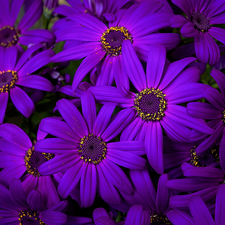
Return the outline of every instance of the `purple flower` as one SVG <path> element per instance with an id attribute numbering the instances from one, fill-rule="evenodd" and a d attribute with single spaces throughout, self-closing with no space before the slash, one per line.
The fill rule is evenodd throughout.
<path id="1" fill-rule="evenodd" d="M 220 141 L 219 153 L 221 169 L 225 172 L 225 131 L 224 127 L 225 119 L 225 76 L 223 73 L 218 70 L 212 70 L 211 75 L 217 83 L 220 89 L 221 93 L 217 90 L 213 88 L 209 87 L 206 90 L 202 95 L 207 99 L 209 103 L 196 102 L 194 103 L 189 103 L 187 107 L 187 112 L 192 116 L 199 118 L 210 120 L 208 124 L 215 129 L 214 133 L 203 141 L 196 149 L 196 154 L 200 154 L 211 148 Z"/>
<path id="2" fill-rule="evenodd" d="M 215 1 L 214 0 L 202 1 L 171 0 L 173 3 L 183 10 L 187 17 L 177 15 L 171 18 L 170 22 L 172 27 L 181 27 L 180 31 L 182 36 L 186 38 L 194 37 L 195 51 L 197 57 L 201 62 L 205 63 L 214 64 L 218 62 L 220 56 L 220 52 L 216 42 L 212 39 L 214 38 L 219 41 L 225 44 L 224 29 L 217 27 L 211 25 L 218 24 L 225 24 L 225 16 L 224 9 L 225 11 L 225 6 L 224 2 L 219 0 Z"/>
<path id="3" fill-rule="evenodd" d="M 21 129 L 15 125 L 6 123 L 0 126 L 0 151 L 0 168 L 4 168 L 0 173 L 0 183 L 8 186 L 13 178 L 21 178 L 24 191 L 28 194 L 31 190 L 35 189 L 39 191 L 42 195 L 43 203 L 48 207 L 58 204 L 60 200 L 55 186 L 53 176 L 41 176 L 39 172 L 39 166 L 55 156 L 52 154 L 36 152 L 35 145 L 42 139 L 47 135 L 39 130 L 37 136 L 37 141 L 32 142 L 26 133 Z"/>
<path id="4" fill-rule="evenodd" d="M 35 144 L 36 151 L 58 154 L 54 158 L 43 164 L 39 168 L 40 175 L 50 175 L 59 172 L 63 172 L 64 174 L 58 186 L 58 191 L 62 198 L 67 198 L 80 180 L 80 191 L 81 205 L 84 207 L 90 207 L 94 202 L 97 188 L 101 197 L 109 204 L 119 204 L 121 200 L 117 190 L 130 194 L 134 191 L 130 182 L 124 173 L 117 164 L 130 169 L 142 169 L 145 164 L 145 160 L 138 155 L 144 154 L 144 143 L 140 141 L 134 142 L 115 142 L 109 143 L 109 141 L 116 137 L 130 122 L 135 114 L 131 109 L 126 109 L 118 113 L 111 120 L 111 116 L 116 106 L 116 103 L 108 103 L 103 106 L 96 117 L 96 107 L 94 98 L 90 91 L 82 92 L 81 101 L 83 117 L 78 110 L 69 100 L 63 99 L 58 101 L 56 106 L 65 121 L 61 121 L 50 118 L 43 119 L 40 125 L 40 129 L 56 137 L 42 140 Z"/>
<path id="5" fill-rule="evenodd" d="M 18 57 L 18 52 L 16 47 L 6 48 L 0 47 L 0 56 L 1 60 L 0 65 L 0 104 L 1 108 L 0 113 L 0 123 L 2 123 L 4 118 L 8 100 L 9 94 L 12 101 L 15 106 L 25 117 L 29 117 L 33 112 L 35 107 L 33 102 L 24 90 L 20 88 L 20 86 L 25 87 L 46 91 L 52 91 L 52 86 L 51 82 L 40 76 L 31 74 L 50 62 L 50 57 L 54 55 L 54 52 L 50 50 L 46 50 L 41 52 L 30 58 L 30 55 L 42 47 L 41 43 L 31 47 L 20 57 Z"/>
<path id="6" fill-rule="evenodd" d="M 43 203 L 42 195 L 39 191 L 35 190 L 30 191 L 28 195 L 25 193 L 21 184 L 20 180 L 15 179 L 10 183 L 9 190 L 4 186 L 0 183 L 0 203 L 1 207 L 0 214 L 0 223 L 3 225 L 12 224 L 10 225 L 24 224 L 22 225 L 39 224 L 54 224 L 61 225 L 67 222 L 67 215 L 61 212 L 67 207 L 67 201 L 62 201 L 55 205 L 47 208 Z"/>
<path id="7" fill-rule="evenodd" d="M 16 20 L 24 1 L 23 0 L 17 1 L 18 0 L 13 0 L 10 8 L 10 0 L 2 0 L 0 10 L 0 46 L 6 47 L 10 47 L 18 44 L 27 45 L 33 43 L 33 44 L 49 42 L 51 43 L 55 40 L 54 36 L 50 31 L 42 29 L 28 30 L 31 27 L 38 21 L 42 14 L 43 5 L 42 0 L 37 0 L 33 1 L 29 8 L 17 26 L 15 26 Z"/>
<path id="8" fill-rule="evenodd" d="M 191 217 L 187 214 L 184 212 L 177 210 L 171 210 L 171 211 L 167 213 L 168 218 L 172 221 L 174 225 L 193 225 L 197 224 L 202 225 L 211 225 L 215 224 L 217 225 L 221 225 L 225 224 L 225 213 L 224 215 L 225 205 L 224 201 L 225 195 L 225 184 L 221 184 L 218 189 L 216 196 L 215 213 L 215 217 L 212 217 L 212 216 L 207 206 L 202 199 L 198 196 L 192 196 L 189 201 L 189 208 L 192 215 L 192 217 Z"/>
<path id="9" fill-rule="evenodd" d="M 173 63 L 169 64 L 166 58 L 166 51 L 165 47 L 159 44 L 153 44 L 149 49 L 149 57 L 147 63 L 146 75 L 143 67 L 129 41 L 124 41 L 122 51 L 127 56 L 123 60 L 126 72 L 137 91 L 134 93 L 129 92 L 128 96 L 122 96 L 115 87 L 106 86 L 100 87 L 90 87 L 89 89 L 95 96 L 97 100 L 105 102 L 106 101 L 117 102 L 123 107 L 128 107 L 133 110 L 136 116 L 132 122 L 121 134 L 121 140 L 134 140 L 145 141 L 146 154 L 151 165 L 158 173 L 162 174 L 164 169 L 163 162 L 163 136 L 162 127 L 169 138 L 181 142 L 189 142 L 189 134 L 191 134 L 190 128 L 205 133 L 212 134 L 213 130 L 206 125 L 205 121 L 189 116 L 186 111 L 186 107 L 178 105 L 178 104 L 199 99 L 203 97 L 203 93 L 207 86 L 203 84 L 197 83 L 200 75 L 200 71 L 198 67 L 189 67 L 185 69 L 189 64 L 196 59 L 192 57 L 183 59 Z"/>
<path id="10" fill-rule="evenodd" d="M 52 57 L 52 62 L 59 62 L 69 60 L 76 60 L 86 57 L 82 62 L 75 74 L 72 86 L 74 91 L 85 76 L 97 65 L 102 61 L 102 66 L 96 84 L 97 86 L 110 85 L 115 81 L 117 85 L 123 92 L 127 90 L 129 82 L 124 70 L 122 59 L 130 56 L 122 52 L 122 45 L 126 39 L 131 43 L 132 48 L 136 51 L 139 57 L 143 60 L 147 60 L 149 45 L 153 43 L 162 43 L 168 50 L 174 48 L 179 43 L 180 39 L 179 35 L 172 33 L 158 33 L 158 30 L 169 26 L 169 19 L 174 15 L 170 13 L 156 13 L 164 5 L 160 2 L 154 1 L 144 1 L 143 3 L 132 5 L 129 9 L 120 11 L 117 12 L 115 21 L 109 22 L 108 26 L 95 17 L 88 14 L 80 13 L 72 15 L 67 18 L 68 24 L 65 21 L 63 26 L 68 28 L 56 36 L 58 41 L 73 40 L 82 41 L 83 43 L 71 48 L 65 50 Z"/>

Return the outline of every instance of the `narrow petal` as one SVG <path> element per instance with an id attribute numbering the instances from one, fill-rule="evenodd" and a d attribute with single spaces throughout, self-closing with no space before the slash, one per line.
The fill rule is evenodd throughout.
<path id="1" fill-rule="evenodd" d="M 0 150 L 2 153 L 6 153 L 7 155 L 10 154 L 14 156 L 12 157 L 17 156 L 19 156 L 23 158 L 25 156 L 26 152 L 29 148 L 25 148 L 24 146 L 20 146 L 16 145 L 15 144 L 10 142 L 4 138 L 1 138 L 0 141 Z M 1 126 L 0 129 L 1 130 Z M 1 134 L 1 131 L 0 132 Z"/>
<path id="2" fill-rule="evenodd" d="M 95 100 L 93 94 L 89 91 L 85 91 L 81 94 L 82 112 L 88 126 L 90 134 L 91 133 L 93 132 L 93 128 L 96 117 L 96 109 Z"/>
<path id="3" fill-rule="evenodd" d="M 133 193 L 133 188 L 131 183 L 125 174 L 122 169 L 113 163 L 109 160 L 103 160 L 101 166 L 101 168 L 105 176 L 110 182 L 112 184 L 119 190 L 124 193 L 130 195 Z"/>
<path id="4" fill-rule="evenodd" d="M 0 13 L 0 21 L 1 21 L 3 25 L 8 25 L 9 21 L 11 21 L 10 14 L 10 8 L 9 1 L 5 0 L 4 0 L 1 2 Z M 13 25 L 15 24 L 11 24 L 9 25 Z"/>
<path id="5" fill-rule="evenodd" d="M 24 1 L 25 0 L 16 0 L 18 1 L 13 1 L 11 7 L 10 16 L 10 20 L 12 24 L 9 25 L 14 25 L 14 23 L 15 23 L 21 7 L 23 5 Z"/>
<path id="6" fill-rule="evenodd" d="M 207 207 L 203 201 L 199 196 L 194 196 L 190 198 L 189 203 L 189 207 L 192 215 L 194 219 L 198 225 L 211 225 L 215 224 L 211 215 Z"/>
<path id="7" fill-rule="evenodd" d="M 61 212 L 47 210 L 45 211 L 41 211 L 39 215 L 40 219 L 45 223 L 51 225 L 58 225 L 65 224 L 67 220 L 67 215 Z"/>
<path id="8" fill-rule="evenodd" d="M 156 122 L 149 122 L 147 128 L 145 139 L 146 154 L 150 163 L 150 164 L 157 173 L 162 174 L 163 174 L 164 169 L 163 162 L 163 138 L 162 129 L 160 124 L 157 120 Z"/>
<path id="9" fill-rule="evenodd" d="M 112 150 L 107 152 L 106 158 L 115 163 L 127 168 L 132 169 L 143 169 L 145 165 L 146 162 L 145 159 L 141 158 L 141 157 L 131 153 L 127 153 L 129 152 L 124 153 L 123 151 L 116 150 Z"/>
<path id="10" fill-rule="evenodd" d="M 74 92 L 79 84 L 83 79 L 90 71 L 92 69 L 104 58 L 105 54 L 105 52 L 101 50 L 98 51 L 92 54 L 87 56 L 82 62 L 78 68 L 74 76 L 74 78 L 72 86 Z"/>
<path id="11" fill-rule="evenodd" d="M 33 112 L 35 108 L 33 101 L 30 98 L 25 91 L 20 88 L 16 86 L 10 91 L 10 96 L 13 103 L 17 109 L 22 114 L 26 117 L 29 118 L 30 116 Z"/>
<path id="12" fill-rule="evenodd" d="M 206 40 L 204 34 L 200 33 L 196 34 L 194 39 L 195 49 L 197 59 L 204 63 L 208 63 L 210 55 L 209 54 L 209 48 L 208 48 Z"/>
<path id="13" fill-rule="evenodd" d="M 197 32 L 195 28 L 193 23 L 189 21 L 185 23 L 182 27 L 180 31 L 182 36 L 186 38 L 191 38 L 195 36 Z"/>
<path id="14" fill-rule="evenodd" d="M 190 13 L 192 9 L 190 3 L 191 2 L 176 0 L 172 0 L 173 4 L 174 4 L 184 11 L 187 16 L 189 17 L 190 15 Z"/>
<path id="15" fill-rule="evenodd" d="M 2 69 L 7 70 L 12 70 L 16 67 L 15 66 L 17 59 L 17 55 L 18 51 L 16 47 L 15 46 L 11 46 L 13 47 L 7 48 L 5 49 L 4 62 L 4 66 L 3 64 L 4 68 Z"/>
<path id="16" fill-rule="evenodd" d="M 178 75 L 185 67 L 196 59 L 197 58 L 191 57 L 187 57 L 189 58 L 182 59 L 170 64 L 164 77 L 162 81 L 159 86 L 159 90 L 160 88 L 161 90 L 168 86 Z"/>
<path id="17" fill-rule="evenodd" d="M 103 105 L 103 106 L 98 114 L 98 115 L 95 121 L 94 122 L 93 129 L 93 133 L 99 136 L 103 135 L 102 134 L 105 130 L 112 116 L 112 114 L 116 106 L 116 103 L 107 103 Z"/>
<path id="18" fill-rule="evenodd" d="M 214 79 L 218 85 L 223 96 L 225 99 L 225 87 L 224 85 L 225 81 L 225 77 L 223 73 L 221 71 L 213 69 L 212 71 L 211 69 L 211 74 L 210 74 Z"/>
<path id="19" fill-rule="evenodd" d="M 51 91 L 53 88 L 53 86 L 51 82 L 45 78 L 37 75 L 31 75 L 19 79 L 17 83 L 17 84 L 22 86 L 31 88 L 39 90 L 47 91 Z"/>
<path id="20" fill-rule="evenodd" d="M 74 164 L 76 163 L 79 158 L 76 155 L 75 157 L 73 152 L 71 153 L 67 153 L 60 155 L 58 155 L 48 161 L 44 163 L 38 168 L 41 175 L 50 175 L 54 174 L 58 172 L 60 172 L 68 168 Z"/>
<path id="21" fill-rule="evenodd" d="M 89 207 L 94 203 L 96 194 L 97 184 L 97 177 L 95 165 L 92 163 L 87 163 L 87 166 L 85 170 L 83 170 L 83 173 L 81 177 L 80 187 L 80 191 L 81 205 L 84 207 Z"/>
<path id="22" fill-rule="evenodd" d="M 102 135 L 102 137 L 106 142 L 111 140 L 115 137 L 131 122 L 134 117 L 135 112 L 134 111 L 132 108 L 128 108 L 119 112 L 116 117 L 108 126 Z"/>
<path id="23" fill-rule="evenodd" d="M 216 197 L 215 214 L 215 219 L 216 225 L 221 225 L 225 224 L 225 216 L 224 212 L 225 208 L 224 200 L 225 194 L 225 184 L 221 184 L 218 189 Z"/>
<path id="24" fill-rule="evenodd" d="M 214 16 L 209 19 L 210 20 L 210 24 L 223 24 L 225 20 L 225 14 L 224 13 L 220 13 L 220 14 Z"/>
<path id="25" fill-rule="evenodd" d="M 4 120 L 6 108 L 7 108 L 8 98 L 9 94 L 7 93 L 1 93 L 0 96 L 0 103 L 1 107 L 0 116 L 0 124 L 2 124 Z"/>
<path id="26" fill-rule="evenodd" d="M 175 225 L 196 225 L 196 224 L 193 219 L 192 217 L 185 213 L 181 211 L 177 210 L 170 210 L 166 215 L 171 222 Z"/>
<path id="27" fill-rule="evenodd" d="M 65 99 L 62 99 L 58 101 L 56 105 L 60 113 L 72 130 L 81 138 L 82 138 L 86 135 L 88 135 L 88 131 L 86 123 L 78 110 L 70 101 Z"/>
<path id="28" fill-rule="evenodd" d="M 149 55 L 147 63 L 147 69 L 146 74 L 147 84 L 148 88 L 154 87 L 157 88 L 161 78 L 164 68 L 166 57 L 166 51 L 165 47 L 159 44 L 153 44 L 152 46 L 151 44 L 149 51 Z"/>
<path id="29" fill-rule="evenodd" d="M 225 172 L 225 129 L 223 130 L 223 134 L 220 144 L 219 154 L 220 160 L 220 165 L 223 172 Z"/>
<path id="30" fill-rule="evenodd" d="M 93 217 L 94 223 L 96 219 L 101 217 L 105 217 L 109 218 L 109 216 L 107 212 L 104 208 L 98 208 L 94 210 L 93 213 Z"/>
<path id="31" fill-rule="evenodd" d="M 4 224 L 17 225 L 18 223 L 18 212 L 13 210 L 14 211 L 8 210 L 0 210 L 0 213 L 1 223 Z"/>
<path id="32" fill-rule="evenodd" d="M 142 65 L 136 54 L 132 45 L 130 41 L 128 39 L 127 41 L 123 41 L 122 48 L 122 57 L 126 72 L 127 72 L 128 76 L 133 84 L 137 89 L 139 91 L 140 91 L 146 88 L 146 80 L 144 70 Z"/>
<path id="33" fill-rule="evenodd" d="M 42 196 L 40 192 L 35 190 L 32 190 L 29 194 L 27 198 L 27 202 L 32 210 L 39 211 L 41 211 L 43 202 L 42 201 Z"/>
<path id="34" fill-rule="evenodd" d="M 211 27 L 208 32 L 209 32 L 210 35 L 217 40 L 223 43 L 224 44 L 225 44 L 225 40 L 224 29 L 217 27 Z"/>
<path id="35" fill-rule="evenodd" d="M 179 15 L 174 15 L 170 20 L 170 26 L 173 28 L 179 28 L 181 27 L 188 22 L 187 18 L 183 17 L 185 16 Z"/>
<path id="36" fill-rule="evenodd" d="M 100 164 L 98 164 L 96 165 L 98 176 L 98 186 L 99 194 L 103 200 L 107 202 L 108 204 L 112 204 L 116 205 L 121 203 L 121 199 L 119 194 L 118 193 L 116 189 L 111 182 L 108 181 L 105 176 L 102 169 Z"/>

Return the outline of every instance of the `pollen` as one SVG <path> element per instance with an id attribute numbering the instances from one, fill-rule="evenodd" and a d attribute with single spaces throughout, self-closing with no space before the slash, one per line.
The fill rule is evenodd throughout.
<path id="1" fill-rule="evenodd" d="M 24 210 L 20 211 L 18 216 L 19 218 L 18 217 L 19 223 L 19 225 L 26 225 L 30 224 L 39 225 L 46 225 L 46 223 L 45 223 L 39 218 L 39 214 L 35 211 L 31 210 L 25 210 L 23 211 Z"/>
<path id="2" fill-rule="evenodd" d="M 167 102 L 165 96 L 166 96 L 163 92 L 158 89 L 152 88 L 147 88 L 138 93 L 137 96 L 134 101 L 134 106 L 136 109 L 138 114 L 143 120 L 150 121 L 157 121 L 161 120 L 164 115 L 165 115 L 165 111 L 167 107 Z"/>
<path id="3" fill-rule="evenodd" d="M 149 217 L 151 218 L 150 224 L 152 225 L 156 225 L 156 224 L 160 225 L 161 224 L 172 225 L 172 224 L 166 216 L 167 215 L 160 214 L 156 213 L 158 214 L 153 214 Z"/>
<path id="4" fill-rule="evenodd" d="M 5 92 L 4 93 L 9 91 L 9 89 L 13 88 L 18 79 L 18 75 L 16 71 L 10 70 L 6 70 L 8 71 L 0 71 L 0 91 L 1 93 Z"/>
<path id="5" fill-rule="evenodd" d="M 222 113 L 222 120 L 225 124 L 225 109 Z"/>
<path id="6" fill-rule="evenodd" d="M 100 136 L 96 136 L 92 133 L 88 135 L 83 137 L 80 141 L 80 147 L 78 151 L 80 154 L 80 158 L 85 162 L 89 162 L 94 164 L 98 164 L 99 163 L 104 159 L 106 159 L 107 146 L 106 144 Z"/>
<path id="7" fill-rule="evenodd" d="M 121 27 L 117 26 L 115 27 L 111 27 L 104 32 L 101 37 L 101 41 L 103 50 L 108 54 L 112 56 L 117 56 L 121 54 L 122 44 L 124 40 L 130 40 L 133 44 L 133 41 L 131 35 L 128 30 L 124 27 Z"/>

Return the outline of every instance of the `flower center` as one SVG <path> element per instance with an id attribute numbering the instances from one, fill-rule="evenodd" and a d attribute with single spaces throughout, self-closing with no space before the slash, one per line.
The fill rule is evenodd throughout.
<path id="1" fill-rule="evenodd" d="M 9 90 L 9 89 L 13 88 L 18 78 L 17 72 L 16 71 L 8 70 L 6 71 L 0 71 L 0 92 L 8 92 Z"/>
<path id="2" fill-rule="evenodd" d="M 225 109 L 222 113 L 222 120 L 225 124 Z"/>
<path id="3" fill-rule="evenodd" d="M 106 158 L 107 145 L 106 144 L 100 136 L 98 136 L 98 137 L 93 134 L 89 134 L 88 136 L 84 136 L 81 140 L 80 142 L 80 146 L 79 151 L 81 156 L 80 158 L 84 160 L 86 162 L 92 162 L 93 164 L 97 164 Z"/>
<path id="4" fill-rule="evenodd" d="M 121 50 L 123 41 L 126 40 L 130 40 L 132 43 L 132 39 L 131 35 L 128 30 L 124 27 L 111 27 L 108 29 L 102 34 L 101 39 L 102 46 L 104 51 L 112 56 L 117 56 L 121 54 Z"/>
<path id="5" fill-rule="evenodd" d="M 152 88 L 146 88 L 138 94 L 137 95 L 136 99 L 134 101 L 134 106 L 136 109 L 139 116 L 142 117 L 143 120 L 150 121 L 159 121 L 165 114 L 164 112 L 166 108 L 167 103 L 165 97 L 166 96 L 163 92 L 158 89 Z"/>
<path id="6" fill-rule="evenodd" d="M 197 167 L 205 167 L 210 165 L 214 163 L 219 163 L 220 161 L 219 157 L 219 153 L 217 149 L 213 149 L 209 150 L 198 156 L 196 153 L 195 148 L 196 150 L 196 146 L 192 149 L 191 150 L 191 164 L 192 164 Z"/>
<path id="7" fill-rule="evenodd" d="M 54 156 L 54 154 L 47 153 L 43 153 L 35 151 L 34 146 L 26 152 L 25 159 L 26 169 L 27 173 L 32 175 L 36 177 L 38 176 L 39 178 L 40 174 L 38 171 L 39 166 L 49 160 L 53 158 Z"/>
<path id="8" fill-rule="evenodd" d="M 195 26 L 195 28 L 204 33 L 205 32 L 210 28 L 210 23 L 209 21 L 203 13 L 195 12 L 193 12 L 191 18 L 191 20 Z"/>
<path id="9" fill-rule="evenodd" d="M 46 225 L 38 216 L 37 212 L 35 211 L 28 210 L 30 211 L 24 210 L 26 211 L 20 211 L 19 214 L 19 219 L 18 219 L 20 223 L 18 224 L 21 225 Z"/>
<path id="10" fill-rule="evenodd" d="M 14 27 L 9 26 L 5 26 L 1 28 L 0 29 L 0 46 L 7 47 L 11 47 L 12 45 L 16 45 L 18 41 L 19 35 L 19 30 Z"/>
<path id="11" fill-rule="evenodd" d="M 164 224 L 168 225 L 172 225 L 172 224 L 166 216 L 167 215 L 159 214 L 153 214 L 155 215 L 151 215 L 151 221 L 150 223 L 154 225 L 158 225 L 157 224 L 159 225 Z"/>

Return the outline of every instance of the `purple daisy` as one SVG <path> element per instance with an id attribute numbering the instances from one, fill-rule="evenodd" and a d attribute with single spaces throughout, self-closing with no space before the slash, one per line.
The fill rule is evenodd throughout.
<path id="1" fill-rule="evenodd" d="M 0 173 L 0 182 L 6 186 L 8 186 L 13 178 L 21 179 L 24 191 L 28 194 L 31 190 L 35 189 L 39 191 L 42 195 L 43 200 L 44 204 L 48 207 L 58 204 L 60 200 L 54 182 L 53 176 L 41 176 L 39 172 L 39 167 L 40 165 L 54 157 L 54 154 L 39 152 L 35 151 L 35 144 L 36 144 L 47 135 L 39 130 L 37 136 L 37 140 L 32 142 L 26 133 L 21 129 L 15 125 L 7 123 L 0 125 L 0 164 L 0 168 L 4 168 Z"/>
<path id="2" fill-rule="evenodd" d="M 23 5 L 24 0 L 14 0 L 10 6 L 10 0 L 2 0 L 0 10 L 0 46 L 6 47 L 10 47 L 19 44 L 26 45 L 31 44 L 44 43 L 48 43 L 53 44 L 55 39 L 54 36 L 50 31 L 43 29 L 27 30 L 35 24 L 42 15 L 43 5 L 42 0 L 37 0 L 33 1 L 29 8 L 17 26 L 15 24 L 20 10 Z"/>
<path id="3" fill-rule="evenodd" d="M 214 133 L 203 141 L 196 149 L 196 154 L 200 154 L 213 147 L 219 142 L 221 141 L 219 149 L 220 164 L 223 171 L 225 172 L 225 129 L 224 130 L 225 118 L 225 75 L 221 71 L 217 70 L 212 70 L 211 75 L 217 83 L 220 89 L 221 93 L 217 90 L 209 86 L 203 94 L 203 95 L 209 103 L 204 103 L 200 102 L 190 103 L 187 106 L 187 112 L 192 116 L 199 118 L 210 120 L 208 124 L 215 129 Z"/>
<path id="4" fill-rule="evenodd" d="M 88 207 L 92 205 L 95 199 L 97 189 L 100 195 L 108 204 L 119 204 L 121 200 L 117 189 L 130 195 L 133 191 L 133 187 L 123 171 L 118 165 L 131 169 L 142 169 L 145 165 L 145 160 L 138 155 L 144 154 L 144 143 L 140 141 L 116 142 L 109 143 L 109 141 L 116 137 L 130 122 L 135 114 L 131 109 L 126 109 L 118 113 L 111 120 L 111 116 L 116 106 L 116 103 L 108 103 L 103 106 L 96 117 L 96 106 L 94 98 L 90 91 L 82 92 L 81 101 L 83 117 L 78 110 L 69 100 L 63 99 L 58 101 L 56 105 L 57 109 L 60 113 L 65 121 L 61 121 L 50 118 L 43 119 L 40 125 L 40 129 L 58 138 L 47 138 L 36 143 L 35 148 L 38 151 L 57 154 L 54 158 L 43 164 L 39 168 L 40 175 L 50 175 L 59 172 L 63 172 L 64 174 L 58 186 L 58 191 L 62 198 L 67 198 L 79 182 L 81 203 L 82 207 Z"/>
<path id="5" fill-rule="evenodd" d="M 73 40 L 82 41 L 83 43 L 71 48 L 65 50 L 52 57 L 52 62 L 59 62 L 67 60 L 76 60 L 86 57 L 82 62 L 75 74 L 72 86 L 74 91 L 85 76 L 97 65 L 103 60 L 100 73 L 99 73 L 96 85 L 112 85 L 114 80 L 119 88 L 123 91 L 129 89 L 129 82 L 124 70 L 122 59 L 127 57 L 127 55 L 122 53 L 122 45 L 126 39 L 131 43 L 132 48 L 134 48 L 140 58 L 145 61 L 147 60 L 149 45 L 153 43 L 162 43 L 168 50 L 174 48 L 179 43 L 180 39 L 179 34 L 169 33 L 158 33 L 158 30 L 169 26 L 169 20 L 174 14 L 164 12 L 158 13 L 159 9 L 164 5 L 160 2 L 156 1 L 145 1 L 142 3 L 133 5 L 127 10 L 118 11 L 113 21 L 107 26 L 101 21 L 95 17 L 88 14 L 80 13 L 72 15 L 67 18 L 69 21 L 69 25 L 65 22 L 63 26 L 67 28 L 66 32 L 61 33 L 57 38 L 57 41 Z"/>
<path id="6" fill-rule="evenodd" d="M 201 62 L 205 63 L 214 64 L 218 62 L 220 55 L 219 48 L 217 44 L 213 39 L 214 38 L 219 41 L 225 44 L 224 29 L 212 25 L 217 24 L 225 24 L 225 15 L 224 11 L 225 9 L 225 5 L 224 1 L 217 0 L 197 1 L 176 0 L 172 0 L 173 3 L 183 10 L 187 17 L 187 18 L 178 14 L 170 19 L 171 27 L 181 27 L 180 31 L 182 36 L 186 38 L 194 37 L 195 51 L 197 57 Z"/>
<path id="7" fill-rule="evenodd" d="M 203 200 L 198 196 L 194 196 L 190 198 L 189 203 L 189 208 L 193 218 L 189 215 L 184 212 L 177 210 L 171 210 L 171 211 L 167 213 L 168 218 L 172 221 L 174 225 L 196 225 L 194 224 L 203 225 L 224 225 L 225 223 L 225 213 L 224 215 L 225 205 L 224 201 L 225 195 L 225 184 L 221 184 L 218 189 L 216 196 L 215 213 L 215 217 L 212 217 L 212 215 Z"/>
<path id="8" fill-rule="evenodd" d="M 25 87 L 46 91 L 51 91 L 53 87 L 50 81 L 49 81 L 43 77 L 36 75 L 30 75 L 36 71 L 50 62 L 50 57 L 54 55 L 54 52 L 50 50 L 46 50 L 39 53 L 32 57 L 30 57 L 33 53 L 43 47 L 41 44 L 37 44 L 37 45 L 30 47 L 27 51 L 23 53 L 21 57 L 18 57 L 18 51 L 16 47 L 6 48 L 0 47 L 0 56 L 1 60 L 0 65 L 0 108 L 1 106 L 0 115 L 0 123 L 3 123 L 9 95 L 12 101 L 15 106 L 24 116 L 28 118 L 33 112 L 35 107 L 33 102 L 27 94 L 20 86 Z"/>
<path id="9" fill-rule="evenodd" d="M 137 92 L 135 93 L 130 92 L 128 96 L 122 96 L 116 88 L 108 86 L 98 87 L 90 87 L 89 89 L 95 96 L 98 101 L 110 101 L 119 103 L 123 107 L 128 107 L 133 110 L 136 116 L 132 122 L 121 134 L 121 140 L 134 140 L 145 141 L 146 154 L 151 165 L 158 173 L 162 174 L 164 169 L 163 162 L 163 135 L 162 128 L 164 128 L 166 134 L 172 139 L 181 142 L 189 142 L 189 135 L 191 132 L 190 128 L 205 133 L 212 134 L 213 130 L 206 125 L 205 121 L 189 116 L 186 111 L 186 107 L 178 105 L 178 104 L 199 99 L 203 97 L 203 93 L 207 86 L 203 84 L 197 83 L 200 72 L 199 67 L 191 67 L 184 69 L 196 59 L 192 57 L 183 59 L 172 63 L 168 65 L 168 61 L 166 61 L 166 51 L 165 47 L 159 44 L 153 44 L 149 49 L 149 57 L 147 63 L 146 75 L 143 67 L 129 41 L 124 41 L 122 50 L 127 57 L 122 59 L 127 73 Z"/>
<path id="10" fill-rule="evenodd" d="M 0 223 L 3 225 L 28 225 L 32 224 L 39 225 L 46 225 L 44 224 L 53 225 L 61 225 L 66 223 L 67 219 L 67 215 L 61 212 L 61 211 L 65 210 L 68 204 L 67 201 L 62 201 L 55 205 L 47 208 L 43 203 L 41 194 L 39 191 L 35 190 L 30 191 L 28 195 L 25 193 L 21 184 L 20 180 L 13 179 L 9 186 L 9 190 L 4 186 L 0 183 L 0 203 L 1 207 L 0 214 Z"/>

